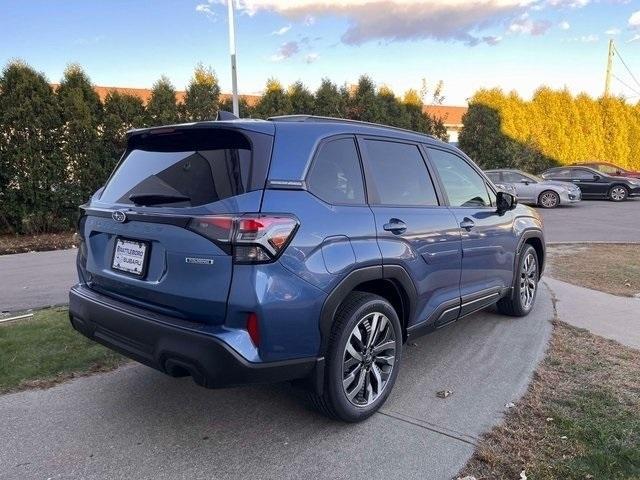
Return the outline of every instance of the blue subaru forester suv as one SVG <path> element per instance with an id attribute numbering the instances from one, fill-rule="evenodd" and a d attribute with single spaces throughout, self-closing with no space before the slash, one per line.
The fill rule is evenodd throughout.
<path id="1" fill-rule="evenodd" d="M 77 261 L 79 281 L 70 291 L 70 317 L 73 327 L 87 337 L 172 376 L 191 376 L 200 386 L 219 387 L 262 382 L 295 381 L 307 387 L 317 406 L 330 416 L 347 421 L 360 421 L 375 412 L 386 400 L 397 378 L 404 343 L 410 338 L 444 326 L 494 303 L 506 315 L 523 316 L 533 307 L 546 253 L 541 218 L 507 193 L 498 191 L 463 152 L 431 137 L 406 130 L 346 120 L 308 116 L 288 116 L 262 120 L 222 120 L 130 131 L 124 156 L 105 185 L 83 207 L 79 225 L 80 243 Z"/>

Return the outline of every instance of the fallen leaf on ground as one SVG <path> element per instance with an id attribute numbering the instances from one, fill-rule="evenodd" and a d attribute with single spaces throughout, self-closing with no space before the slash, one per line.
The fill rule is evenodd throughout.
<path id="1" fill-rule="evenodd" d="M 442 398 L 446 398 L 452 394 L 453 392 L 449 390 L 441 390 L 443 391 L 439 391 L 436 393 L 437 397 Z"/>

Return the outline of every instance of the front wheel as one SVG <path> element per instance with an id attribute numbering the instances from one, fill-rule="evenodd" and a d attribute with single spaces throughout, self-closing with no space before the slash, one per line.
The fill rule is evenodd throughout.
<path id="1" fill-rule="evenodd" d="M 537 254 L 534 248 L 530 245 L 525 245 L 519 257 L 516 282 L 511 296 L 501 299 L 497 304 L 498 311 L 503 314 L 514 316 L 525 316 L 530 312 L 535 302 L 537 294 L 539 278 L 539 267 Z"/>
<path id="2" fill-rule="evenodd" d="M 560 198 L 557 192 L 550 190 L 548 190 L 541 193 L 538 200 L 538 204 L 543 208 L 556 208 L 560 203 Z"/>
<path id="3" fill-rule="evenodd" d="M 398 316 L 391 304 L 380 296 L 363 292 L 352 292 L 338 310 L 332 330 L 326 360 L 324 391 L 322 395 L 313 395 L 314 402 L 321 411 L 331 417 L 349 422 L 357 422 L 365 419 L 377 411 L 386 400 L 396 380 L 402 351 L 402 332 Z"/>
<path id="4" fill-rule="evenodd" d="M 620 202 L 626 200 L 628 196 L 628 192 L 627 188 L 621 185 L 614 185 L 610 190 L 608 196 L 610 200 L 616 202 Z"/>

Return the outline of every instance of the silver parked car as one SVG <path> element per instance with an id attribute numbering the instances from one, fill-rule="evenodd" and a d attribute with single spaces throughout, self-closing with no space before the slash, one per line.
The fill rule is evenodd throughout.
<path id="1" fill-rule="evenodd" d="M 519 202 L 533 204 L 545 208 L 554 208 L 560 205 L 573 203 L 581 201 L 582 196 L 579 187 L 571 183 L 558 181 L 546 180 L 535 175 L 527 173 L 514 169 L 495 169 L 484 172 L 496 186 L 513 187 L 516 191 Z"/>

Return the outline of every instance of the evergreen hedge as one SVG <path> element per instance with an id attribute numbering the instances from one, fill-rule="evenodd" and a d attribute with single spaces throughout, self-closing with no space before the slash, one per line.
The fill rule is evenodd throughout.
<path id="1" fill-rule="evenodd" d="M 531 100 L 526 101 L 513 92 L 507 94 L 499 89 L 481 89 L 471 99 L 468 111 L 463 119 L 464 126 L 459 136 L 459 147 L 485 168 L 513 167 L 537 173 L 553 165 L 563 165 L 588 161 L 604 161 L 614 163 L 624 168 L 640 170 L 640 104 L 630 105 L 620 98 L 613 97 L 594 99 L 584 94 L 574 96 L 566 90 L 555 90 L 542 86 L 534 94 Z"/>

